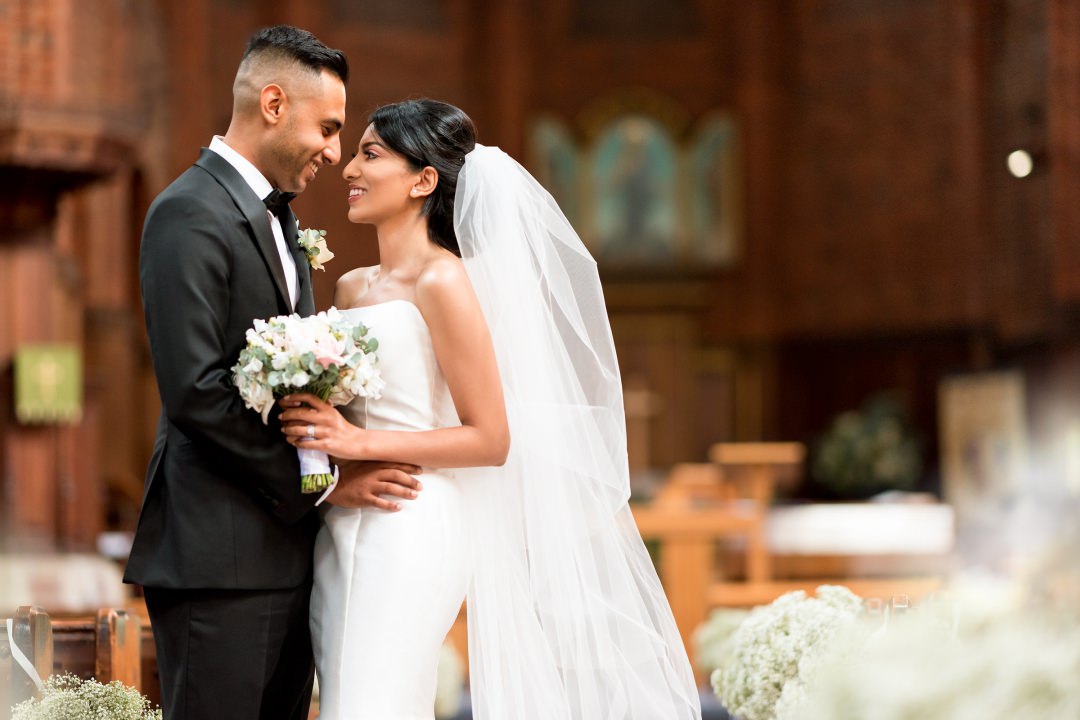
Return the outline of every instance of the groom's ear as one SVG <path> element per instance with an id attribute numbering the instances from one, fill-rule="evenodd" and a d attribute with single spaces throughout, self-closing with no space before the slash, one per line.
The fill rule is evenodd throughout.
<path id="1" fill-rule="evenodd" d="M 280 85 L 274 84 L 265 85 L 260 94 L 260 111 L 265 121 L 270 124 L 276 124 L 282 120 L 287 103 L 285 92 Z"/>
<path id="2" fill-rule="evenodd" d="M 420 171 L 417 181 L 410 192 L 410 196 L 416 198 L 428 197 L 435 189 L 438 183 L 438 173 L 433 167 L 427 166 Z"/>

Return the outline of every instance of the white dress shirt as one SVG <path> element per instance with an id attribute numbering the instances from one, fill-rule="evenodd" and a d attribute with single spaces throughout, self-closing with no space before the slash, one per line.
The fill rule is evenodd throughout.
<path id="1" fill-rule="evenodd" d="M 252 163 L 228 146 L 222 136 L 214 136 L 208 149 L 217 153 L 234 167 L 259 198 L 263 199 L 272 192 L 273 187 Z M 296 308 L 298 297 L 298 277 L 294 258 L 286 243 L 279 219 L 267 209 L 267 214 L 273 234 L 277 242 L 277 246 L 285 276 L 292 309 Z M 333 470 L 334 481 L 323 493 L 315 504 L 320 505 L 336 487 L 338 480 L 338 468 L 334 465 Z"/>
<path id="2" fill-rule="evenodd" d="M 273 188 L 270 183 L 253 164 L 229 146 L 222 136 L 214 136 L 209 148 L 231 164 L 261 200 L 272 192 Z M 295 309 L 298 298 L 298 278 L 295 260 L 287 244 L 279 219 L 267 209 L 267 214 L 271 229 L 275 239 L 288 290 L 291 307 Z"/>

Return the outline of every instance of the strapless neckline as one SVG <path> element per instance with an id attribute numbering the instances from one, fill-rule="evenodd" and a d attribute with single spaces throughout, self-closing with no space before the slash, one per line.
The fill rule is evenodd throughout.
<path id="1" fill-rule="evenodd" d="M 395 304 L 404 304 L 410 306 L 422 317 L 422 314 L 418 307 L 412 301 L 405 299 L 392 299 L 375 303 L 368 305 L 352 307 L 338 310 L 341 312 L 357 311 L 387 306 Z"/>
<path id="2" fill-rule="evenodd" d="M 430 330 L 422 313 L 416 304 L 409 300 L 403 299 L 392 299 L 369 305 L 354 307 L 339 311 L 346 314 L 353 312 L 362 323 L 370 328 L 374 337 L 379 340 L 379 327 L 370 327 L 375 323 L 373 318 L 382 318 L 386 316 L 381 313 L 374 314 L 362 312 L 381 308 L 391 308 L 401 306 L 411 307 L 411 312 L 406 311 L 407 314 L 419 320 L 419 324 L 422 329 L 422 334 L 418 336 L 420 341 L 430 346 L 431 341 Z M 395 319 L 398 314 L 394 314 Z"/>

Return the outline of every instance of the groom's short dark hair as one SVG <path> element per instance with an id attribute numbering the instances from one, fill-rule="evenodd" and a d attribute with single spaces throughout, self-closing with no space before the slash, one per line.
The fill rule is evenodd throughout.
<path id="1" fill-rule="evenodd" d="M 347 82 L 349 72 L 346 57 L 342 51 L 328 47 L 310 32 L 296 27 L 285 25 L 279 25 L 259 30 L 249 38 L 243 57 L 242 63 L 252 56 L 266 55 L 284 59 L 290 59 L 317 73 L 326 70 L 337 76 L 343 84 Z"/>

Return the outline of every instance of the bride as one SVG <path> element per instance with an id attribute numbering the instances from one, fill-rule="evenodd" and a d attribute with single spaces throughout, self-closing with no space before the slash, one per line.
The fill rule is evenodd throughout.
<path id="1" fill-rule="evenodd" d="M 629 492 L 621 382 L 595 263 L 551 198 L 522 167 L 500 150 L 476 144 L 473 122 L 457 107 L 428 99 L 380 107 L 371 117 L 355 157 L 344 170 L 350 221 L 376 226 L 381 264 L 342 276 L 333 303 L 372 330 L 386 387 L 381 397 L 335 409 L 308 394 L 284 398 L 283 429 L 290 442 L 346 460 L 393 460 L 422 466 L 422 488 L 414 499 L 382 498 L 378 507 L 326 509 L 316 545 L 311 624 L 324 720 L 431 720 L 439 649 L 467 595 L 472 709 L 477 720 L 677 720 L 701 717 L 694 679 L 669 607 L 627 505 Z"/>

